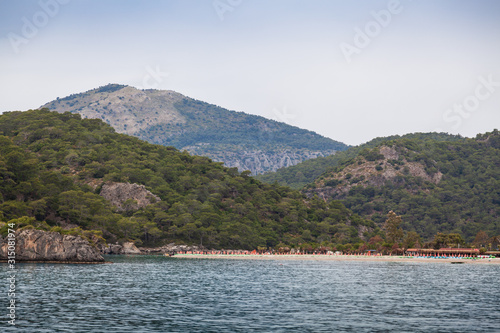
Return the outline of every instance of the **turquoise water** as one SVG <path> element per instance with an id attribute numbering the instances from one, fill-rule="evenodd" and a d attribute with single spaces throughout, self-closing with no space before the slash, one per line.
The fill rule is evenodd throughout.
<path id="1" fill-rule="evenodd" d="M 200 259 L 179 259 L 154 256 L 127 257 L 116 256 L 106 258 L 114 264 L 98 265 L 25 264 L 17 264 L 17 325 L 11 328 L 7 323 L 6 311 L 7 281 L 2 289 L 5 296 L 0 298 L 3 311 L 0 332 L 285 332 L 500 332 L 500 265 L 459 265 L 428 263 L 398 263 L 319 261 L 268 261 Z M 1 264 L 0 278 L 5 282 L 8 272 L 6 264 Z"/>

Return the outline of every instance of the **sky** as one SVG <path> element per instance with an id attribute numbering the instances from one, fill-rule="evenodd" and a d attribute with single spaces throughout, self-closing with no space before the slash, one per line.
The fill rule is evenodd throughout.
<path id="1" fill-rule="evenodd" d="M 227 108 L 285 122 L 351 145 L 357 145 L 377 137 L 418 132 L 444 132 L 471 137 L 500 127 L 500 0 L 393 0 L 387 1 L 369 0 L 166 0 L 160 1 L 100 0 L 0 0 L 0 112 L 36 108 L 50 101 L 111 83 L 127 84 L 138 88 L 173 90 L 190 97 Z"/>

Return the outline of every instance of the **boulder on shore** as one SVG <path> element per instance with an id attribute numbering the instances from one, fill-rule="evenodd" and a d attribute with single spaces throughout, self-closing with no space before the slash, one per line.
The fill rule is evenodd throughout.
<path id="1" fill-rule="evenodd" d="M 185 245 L 178 245 L 174 243 L 171 243 L 160 247 L 152 248 L 147 248 L 143 247 L 139 248 L 142 254 L 158 254 L 173 253 L 189 251 L 201 251 L 205 250 L 205 248 L 201 246 L 197 246 L 195 245 L 191 246 Z"/>
<path id="2" fill-rule="evenodd" d="M 123 245 L 122 253 L 125 254 L 141 254 L 141 251 L 137 248 L 133 242 L 124 242 Z"/>
<path id="3" fill-rule="evenodd" d="M 16 232 L 15 243 L 15 260 L 19 262 L 24 261 L 42 261 L 81 262 L 104 262 L 104 259 L 97 249 L 91 245 L 88 241 L 78 236 L 67 235 L 63 235 L 59 233 L 32 229 L 25 229 Z M 8 254 L 8 246 L 7 239 L 0 236 L 0 260 L 7 260 Z"/>
<path id="4" fill-rule="evenodd" d="M 116 244 L 111 244 L 108 246 L 101 245 L 99 249 L 102 254 L 123 254 L 127 255 L 132 254 L 141 254 L 142 252 L 137 248 L 133 242 L 126 242 L 122 244 L 124 245 Z"/>

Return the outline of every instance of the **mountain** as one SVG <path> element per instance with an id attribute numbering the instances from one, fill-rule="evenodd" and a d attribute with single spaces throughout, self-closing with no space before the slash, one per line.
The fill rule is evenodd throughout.
<path id="1" fill-rule="evenodd" d="M 0 114 L 0 234 L 6 235 L 8 222 L 15 224 L 18 229 L 37 229 L 81 236 L 95 244 L 104 238 L 108 243 L 134 241 L 136 245 L 158 246 L 173 242 L 202 245 L 212 248 L 253 249 L 260 247 L 295 247 L 310 248 L 360 242 L 380 232 L 373 222 L 359 217 L 336 201 L 326 202 L 316 198 L 308 200 L 304 194 L 286 187 L 262 183 L 249 176 L 248 170 L 241 173 L 235 168 L 228 168 L 205 157 L 191 155 L 173 148 L 148 143 L 132 136 L 116 133 L 112 127 L 97 119 L 84 119 L 78 114 L 52 112 L 47 109 Z"/>
<path id="2" fill-rule="evenodd" d="M 384 140 L 373 147 L 361 149 L 355 157 L 339 161 L 335 167 L 320 176 L 303 190 L 309 197 L 318 196 L 326 200 L 339 200 L 352 211 L 380 225 L 385 221 L 387 214 L 391 210 L 402 216 L 403 228 L 408 231 L 415 231 L 427 239 L 439 232 L 461 233 L 469 243 L 479 231 L 484 231 L 491 237 L 500 234 L 500 133 L 495 129 L 492 133 L 479 134 L 475 139 L 455 138 L 448 141 L 438 140 L 431 134 L 412 138 L 408 137 Z"/>
<path id="3" fill-rule="evenodd" d="M 426 140 L 430 139 L 438 141 L 458 141 L 463 140 L 463 137 L 444 133 L 413 133 L 401 136 L 397 135 L 386 137 L 380 137 L 358 146 L 351 147 L 344 151 L 338 152 L 334 155 L 312 159 L 307 160 L 292 166 L 279 169 L 275 172 L 270 172 L 265 174 L 257 175 L 256 178 L 264 182 L 271 183 L 276 182 L 284 186 L 289 186 L 295 189 L 300 189 L 310 183 L 314 182 L 316 178 L 329 171 L 341 163 L 357 156 L 364 148 L 372 148 L 383 142 L 398 139 L 415 139 Z"/>
<path id="4" fill-rule="evenodd" d="M 223 163 L 229 167 L 236 167 L 241 171 L 250 170 L 253 175 L 277 170 L 283 167 L 294 165 L 308 159 L 331 155 L 348 148 L 345 144 L 330 139 L 309 131 L 258 116 L 227 110 L 217 106 L 195 100 L 172 91 L 150 90 L 141 90 L 128 86 L 111 84 L 103 87 L 57 99 L 42 106 L 58 112 L 80 113 L 84 118 L 101 119 L 112 126 L 117 132 L 135 136 L 152 143 L 175 147 L 180 150 L 186 150 L 192 154 L 204 156 Z"/>

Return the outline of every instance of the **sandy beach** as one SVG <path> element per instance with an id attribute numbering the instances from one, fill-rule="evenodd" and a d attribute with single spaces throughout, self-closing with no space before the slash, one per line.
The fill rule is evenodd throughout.
<path id="1" fill-rule="evenodd" d="M 325 261 L 348 261 L 371 262 L 394 262 L 409 263 L 413 262 L 424 263 L 444 263 L 449 264 L 453 263 L 474 264 L 500 264 L 500 258 L 478 259 L 471 259 L 449 258 L 445 259 L 427 258 L 421 258 L 397 256 L 367 256 L 345 255 L 234 255 L 212 254 L 176 254 L 171 258 L 180 259 L 220 259 L 253 260 L 302 260 Z"/>

